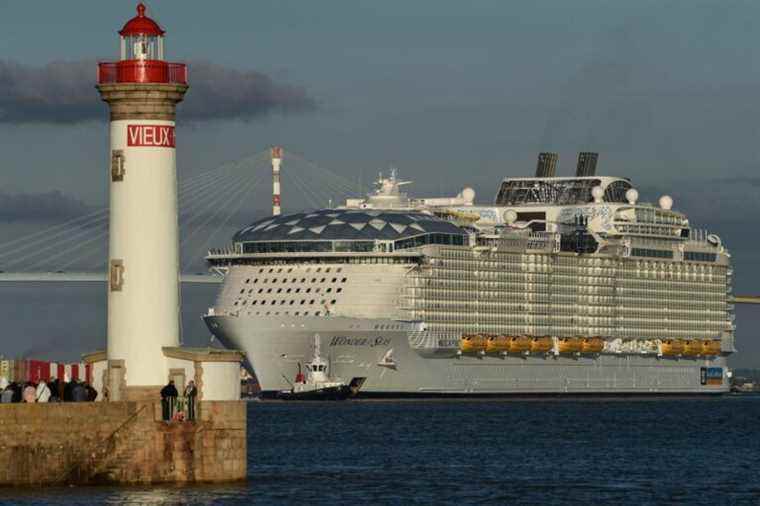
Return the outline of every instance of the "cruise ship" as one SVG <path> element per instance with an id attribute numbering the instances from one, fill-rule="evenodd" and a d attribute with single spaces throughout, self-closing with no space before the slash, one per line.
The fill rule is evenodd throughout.
<path id="1" fill-rule="evenodd" d="M 365 198 L 348 199 L 343 206 L 269 217 L 255 222 L 236 233 L 228 247 L 208 252 L 209 268 L 225 276 L 218 298 L 203 319 L 221 344 L 244 351 L 265 395 L 287 389 L 312 354 L 314 339 L 318 334 L 331 377 L 350 383 L 360 396 L 472 396 L 528 394 L 714 394 L 728 391 L 730 376 L 726 357 L 735 351 L 731 256 L 718 235 L 692 227 L 686 215 L 673 209 L 673 198 L 663 194 L 656 204 L 639 202 L 639 194 L 629 178 L 596 175 L 597 153 L 579 153 L 575 177 L 557 177 L 558 155 L 541 152 L 534 177 L 505 178 L 499 186 L 492 205 L 475 204 L 475 192 L 467 187 L 455 197 L 413 198 L 402 190 L 407 183 L 394 174 L 378 180 L 376 190 Z"/>

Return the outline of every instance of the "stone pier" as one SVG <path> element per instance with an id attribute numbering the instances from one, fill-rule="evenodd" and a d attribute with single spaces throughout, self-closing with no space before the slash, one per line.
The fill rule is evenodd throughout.
<path id="1" fill-rule="evenodd" d="M 165 422 L 161 420 L 160 402 L 138 402 L 55 403 L 45 404 L 0 404 L 0 486 L 31 486 L 48 485 L 192 483 L 237 481 L 245 479 L 247 470 L 246 453 L 246 403 L 241 401 L 199 401 L 197 422 Z"/>

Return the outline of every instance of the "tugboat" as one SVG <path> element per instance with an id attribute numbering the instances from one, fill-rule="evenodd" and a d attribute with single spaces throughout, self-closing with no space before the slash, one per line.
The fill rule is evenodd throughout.
<path id="1" fill-rule="evenodd" d="M 355 394 L 358 388 L 353 388 L 339 378 L 329 378 L 328 373 L 328 365 L 320 356 L 320 337 L 318 333 L 314 335 L 313 355 L 311 361 L 305 364 L 306 373 L 304 376 L 299 363 L 299 370 L 291 389 L 280 391 L 278 397 L 283 400 L 343 400 Z"/>

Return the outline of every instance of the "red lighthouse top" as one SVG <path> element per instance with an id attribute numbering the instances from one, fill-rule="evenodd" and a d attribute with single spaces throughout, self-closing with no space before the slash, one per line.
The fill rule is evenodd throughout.
<path id="1" fill-rule="evenodd" d="M 165 32 L 154 20 L 144 15 L 146 8 L 143 3 L 139 3 L 137 7 L 137 16 L 129 20 L 119 32 L 120 36 L 137 35 L 144 34 L 142 35 L 163 36 Z"/>
<path id="2" fill-rule="evenodd" d="M 119 62 L 99 63 L 98 84 L 137 83 L 187 84 L 187 69 L 184 64 L 176 63 L 169 63 L 164 60 L 164 30 L 152 19 L 145 15 L 146 7 L 142 2 L 137 5 L 137 16 L 129 20 L 119 32 L 120 38 L 120 58 Z"/>

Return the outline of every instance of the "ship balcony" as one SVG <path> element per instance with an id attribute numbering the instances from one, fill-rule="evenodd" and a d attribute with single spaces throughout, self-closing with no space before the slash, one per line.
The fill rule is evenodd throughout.
<path id="1" fill-rule="evenodd" d="M 160 60 L 124 60 L 116 62 L 102 62 L 98 64 L 98 84 L 116 84 L 123 83 L 154 84 L 152 83 L 187 85 L 187 65 L 180 63 L 171 63 Z"/>

